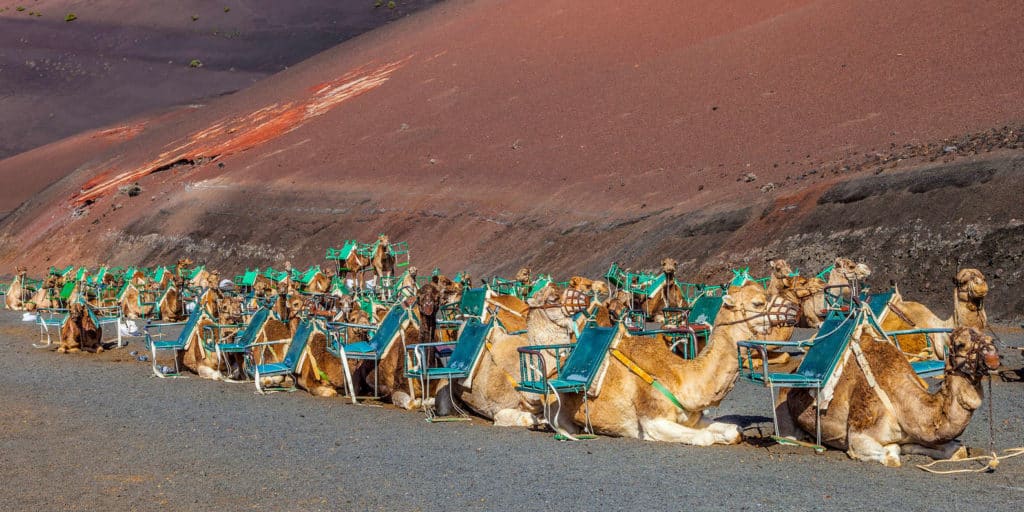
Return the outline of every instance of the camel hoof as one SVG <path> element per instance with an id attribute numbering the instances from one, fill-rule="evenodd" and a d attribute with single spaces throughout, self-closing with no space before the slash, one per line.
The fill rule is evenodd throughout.
<path id="1" fill-rule="evenodd" d="M 76 353 L 80 352 L 80 349 L 78 348 L 69 348 L 68 350 L 67 348 L 67 353 Z"/>
<path id="2" fill-rule="evenodd" d="M 97 347 L 95 353 L 97 353 L 98 354 L 103 352 L 104 351 L 103 347 Z"/>
<path id="3" fill-rule="evenodd" d="M 533 427 L 539 424 L 534 415 L 526 412 L 513 409 L 505 409 L 497 412 L 494 416 L 494 425 L 505 427 Z"/>
<path id="4" fill-rule="evenodd" d="M 950 456 L 949 460 L 961 460 L 967 458 L 969 454 L 966 446 L 961 446 Z"/>
<path id="5" fill-rule="evenodd" d="M 64 347 L 59 347 L 57 350 L 57 352 L 62 354 L 67 352 L 67 349 Z"/>
<path id="6" fill-rule="evenodd" d="M 330 387 L 319 387 L 313 389 L 312 394 L 315 396 L 328 398 L 337 396 L 338 394 L 336 390 Z"/>
<path id="7" fill-rule="evenodd" d="M 213 369 L 206 366 L 199 366 L 197 370 L 198 375 L 202 378 L 213 380 L 221 380 L 224 378 L 219 371 Z"/>
<path id="8" fill-rule="evenodd" d="M 898 446 L 888 446 L 884 448 L 885 452 L 882 463 L 887 467 L 901 467 L 900 451 Z"/>
<path id="9" fill-rule="evenodd" d="M 726 429 L 723 434 L 726 444 L 739 444 L 742 440 L 742 434 L 737 426 L 733 425 Z"/>

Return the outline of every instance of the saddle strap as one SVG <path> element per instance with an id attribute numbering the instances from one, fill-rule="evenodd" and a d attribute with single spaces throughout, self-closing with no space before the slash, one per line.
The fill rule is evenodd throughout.
<path id="1" fill-rule="evenodd" d="M 898 420 L 899 418 L 891 401 L 888 395 L 878 384 L 858 341 L 852 341 L 851 346 L 855 355 L 856 360 L 864 375 L 868 383 L 889 413 Z"/>
<path id="2" fill-rule="evenodd" d="M 610 352 L 614 357 L 631 371 L 666 397 L 675 407 L 681 411 L 685 410 L 681 403 L 670 391 L 656 379 L 634 363 L 634 362 L 617 349 L 611 349 Z"/>
<path id="3" fill-rule="evenodd" d="M 911 320 L 905 313 L 894 304 L 890 302 L 887 305 L 890 310 L 911 327 L 916 327 L 916 323 Z"/>

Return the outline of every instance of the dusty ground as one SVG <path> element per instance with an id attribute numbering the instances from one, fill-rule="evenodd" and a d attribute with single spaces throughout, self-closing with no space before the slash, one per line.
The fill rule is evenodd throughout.
<path id="1" fill-rule="evenodd" d="M 912 467 L 924 459 L 904 458 L 904 467 L 896 469 L 852 461 L 838 451 L 816 456 L 809 451 L 764 444 L 757 439 L 770 425 L 764 389 L 741 382 L 712 415 L 745 425 L 748 441 L 738 446 L 700 448 L 608 438 L 578 443 L 556 442 L 549 433 L 491 427 L 483 422 L 428 424 L 421 414 L 385 407 L 353 406 L 340 399 L 315 399 L 301 392 L 257 397 L 250 385 L 215 383 L 194 378 L 173 380 L 152 379 L 147 363 L 130 361 L 124 351 L 140 349 L 138 340 L 123 350 L 101 355 L 63 356 L 28 346 L 36 332 L 10 312 L 0 312 L 0 386 L 5 398 L 0 413 L 0 507 L 6 510 L 46 509 L 89 510 L 245 509 L 272 510 L 453 510 L 564 509 L 569 502 L 580 510 L 667 509 L 802 510 L 837 508 L 852 510 L 1016 510 L 1023 495 L 1024 460 L 1008 460 L 994 473 L 963 476 L 933 476 Z M 994 382 L 997 447 L 1019 446 L 1024 433 L 1021 382 Z M 969 446 L 983 448 L 988 442 L 983 409 L 962 437 Z M 1003 340 L 1016 346 L 1024 341 L 1019 329 L 1003 330 Z M 1007 353 L 1005 365 L 1020 368 L 1020 356 Z"/>

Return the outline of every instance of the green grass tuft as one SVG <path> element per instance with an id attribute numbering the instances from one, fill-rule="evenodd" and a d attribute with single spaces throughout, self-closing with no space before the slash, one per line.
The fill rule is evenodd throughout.
<path id="1" fill-rule="evenodd" d="M 73 13 L 68 13 L 65 17 L 65 21 L 67 22 L 71 22 L 76 20 L 77 19 L 77 15 Z"/>

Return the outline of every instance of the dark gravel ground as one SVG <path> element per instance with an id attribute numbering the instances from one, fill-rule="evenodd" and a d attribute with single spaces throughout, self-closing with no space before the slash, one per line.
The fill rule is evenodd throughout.
<path id="1" fill-rule="evenodd" d="M 839 451 L 817 456 L 810 451 L 764 444 L 755 438 L 771 427 L 765 390 L 742 382 L 712 415 L 747 425 L 748 441 L 738 446 L 702 448 L 607 438 L 577 443 L 556 442 L 549 433 L 491 427 L 483 422 L 428 424 L 422 415 L 386 407 L 354 406 L 341 399 L 317 399 L 300 392 L 257 397 L 250 385 L 207 382 L 197 378 L 170 380 L 152 379 L 147 363 L 129 361 L 126 349 L 100 355 L 63 356 L 32 348 L 33 326 L 18 322 L 15 314 L 0 312 L 0 390 L 3 396 L 0 429 L 0 510 L 193 510 L 380 510 L 680 510 L 703 509 L 757 510 L 850 509 L 910 510 L 1018 508 L 1024 493 L 1024 459 L 1006 460 L 996 473 L 949 476 L 930 475 L 912 467 L 924 458 L 904 457 L 903 469 L 852 461 Z M 995 381 L 997 447 L 1022 446 L 1022 383 Z M 985 448 L 988 426 L 983 409 L 963 437 L 968 445 Z M 1006 350 L 1007 367 L 1020 368 L 1020 355 Z M 1002 336 L 1011 345 L 1022 344 L 1018 330 Z M 128 351 L 142 347 L 136 339 Z"/>

